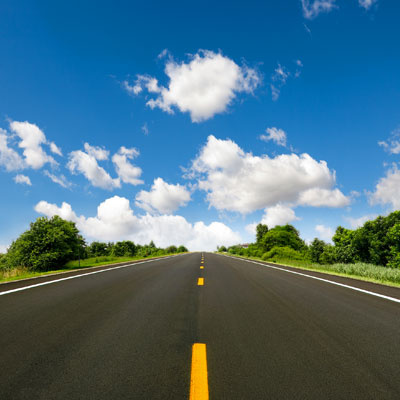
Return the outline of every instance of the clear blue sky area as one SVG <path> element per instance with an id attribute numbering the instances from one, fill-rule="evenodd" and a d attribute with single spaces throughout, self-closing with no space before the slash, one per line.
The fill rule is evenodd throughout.
<path id="1" fill-rule="evenodd" d="M 400 173 L 397 168 L 400 151 L 400 2 L 393 0 L 316 0 L 187 2 L 181 1 L 1 1 L 0 6 L 0 180 L 1 187 L 0 252 L 38 217 L 58 214 L 75 222 L 88 241 L 130 239 L 143 244 L 153 239 L 157 245 L 184 244 L 195 250 L 254 240 L 254 225 L 261 222 L 271 225 L 293 223 L 306 241 L 318 237 L 328 241 L 338 225 L 355 228 L 369 218 L 400 208 Z"/>

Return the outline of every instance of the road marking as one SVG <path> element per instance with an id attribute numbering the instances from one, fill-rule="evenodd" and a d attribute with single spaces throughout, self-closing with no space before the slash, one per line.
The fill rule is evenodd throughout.
<path id="1" fill-rule="evenodd" d="M 204 266 L 200 266 L 200 269 L 204 269 Z"/>
<path id="2" fill-rule="evenodd" d="M 206 345 L 202 343 L 194 343 L 192 349 L 192 360 L 191 371 L 190 394 L 190 400 L 209 400 L 208 381 L 207 365 L 206 350 Z"/>
<path id="3" fill-rule="evenodd" d="M 204 284 L 204 278 L 198 278 L 198 286 L 203 286 Z"/>
<path id="4" fill-rule="evenodd" d="M 280 270 L 285 272 L 294 274 L 302 276 L 321 281 L 334 285 L 350 289 L 356 291 L 374 296 L 381 298 L 398 303 L 400 303 L 400 299 L 395 298 L 374 292 L 359 288 L 344 284 L 326 279 L 294 271 L 288 270 L 284 268 L 273 266 L 258 262 L 239 258 L 223 255 L 223 256 L 236 259 L 240 259 L 240 260 L 252 263 L 273 269 Z"/>
<path id="5" fill-rule="evenodd" d="M 37 284 L 22 287 L 6 291 L 0 292 L 0 296 L 9 294 L 25 290 L 30 289 L 41 286 L 43 286 L 59 282 L 69 280 L 86 276 L 105 272 L 129 267 L 135 265 L 151 262 L 155 262 L 163 260 L 174 257 L 178 257 L 180 255 L 176 255 L 172 256 L 164 257 L 163 258 L 152 260 L 148 260 L 130 264 L 121 266 L 104 269 L 97 271 L 91 272 L 64 278 L 48 281 Z M 19 281 L 14 281 L 17 282 Z"/>

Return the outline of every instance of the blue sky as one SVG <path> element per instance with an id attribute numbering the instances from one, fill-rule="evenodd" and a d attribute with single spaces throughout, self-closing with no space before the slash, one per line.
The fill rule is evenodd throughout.
<path id="1" fill-rule="evenodd" d="M 4 249 L 40 215 L 58 215 L 76 222 L 88 241 L 130 239 L 143 244 L 153 239 L 159 246 L 184 243 L 192 249 L 214 249 L 217 245 L 253 241 L 255 224 L 261 221 L 271 226 L 288 222 L 296 226 L 305 240 L 321 237 L 327 241 L 338 225 L 353 227 L 367 219 L 400 208 L 400 173 L 397 168 L 400 151 L 400 78 L 399 23 L 400 4 L 393 0 L 312 0 L 204 2 L 193 4 L 181 1 L 160 2 L 104 1 L 90 2 L 4 1 L 0 5 L 0 114 L 0 182 L 2 189 L 0 223 L 0 251 Z"/>

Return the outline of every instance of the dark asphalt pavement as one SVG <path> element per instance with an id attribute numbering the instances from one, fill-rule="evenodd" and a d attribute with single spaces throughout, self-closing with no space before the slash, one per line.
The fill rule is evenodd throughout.
<path id="1" fill-rule="evenodd" d="M 201 253 L 195 253 L 145 263 L 85 276 L 0 296 L 0 399 L 189 399 L 189 393 L 192 344 L 197 342 L 206 343 L 210 399 L 244 400 L 261 399 L 400 399 L 400 304 L 342 287 L 220 255 L 205 253 L 205 269 L 200 270 Z M 38 280 L 0 286 L 0 292 L 42 282 Z M 377 291 L 400 299 L 400 289 L 374 286 Z M 372 287 L 367 284 L 341 278 L 345 284 Z M 197 278 L 205 277 L 204 286 L 197 286 Z"/>

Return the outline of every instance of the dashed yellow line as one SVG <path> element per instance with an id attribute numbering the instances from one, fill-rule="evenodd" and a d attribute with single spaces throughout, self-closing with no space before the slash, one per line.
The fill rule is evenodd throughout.
<path id="1" fill-rule="evenodd" d="M 203 286 L 204 284 L 204 278 L 198 278 L 198 286 Z"/>
<path id="2" fill-rule="evenodd" d="M 204 269 L 204 266 L 200 266 L 200 269 Z"/>
<path id="3" fill-rule="evenodd" d="M 194 343 L 192 349 L 192 361 L 191 372 L 190 395 L 190 400 L 209 400 L 208 382 L 207 361 L 206 354 L 206 345 L 202 343 Z"/>

